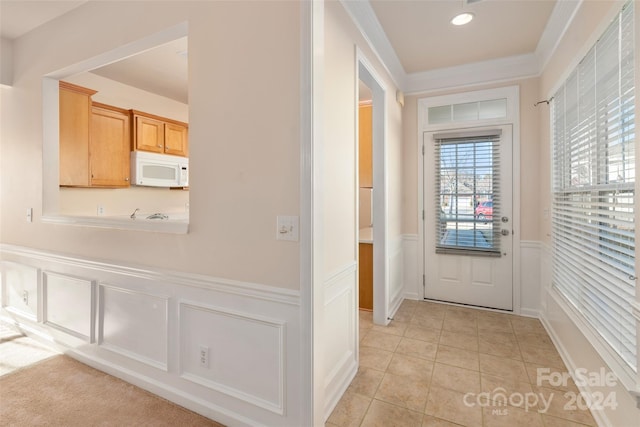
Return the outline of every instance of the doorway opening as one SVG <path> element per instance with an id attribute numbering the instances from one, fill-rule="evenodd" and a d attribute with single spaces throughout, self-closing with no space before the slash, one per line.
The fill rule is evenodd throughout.
<path id="1" fill-rule="evenodd" d="M 386 212 L 386 171 L 384 166 L 385 152 L 385 89 L 373 68 L 359 51 L 357 51 L 356 60 L 357 71 L 356 80 L 357 93 L 356 102 L 360 95 L 360 82 L 371 91 L 371 190 L 365 190 L 365 196 L 368 192 L 371 197 L 371 248 L 372 255 L 373 323 L 386 326 L 389 322 L 389 299 L 387 281 L 387 269 Z M 360 241 L 354 242 L 359 249 Z"/>

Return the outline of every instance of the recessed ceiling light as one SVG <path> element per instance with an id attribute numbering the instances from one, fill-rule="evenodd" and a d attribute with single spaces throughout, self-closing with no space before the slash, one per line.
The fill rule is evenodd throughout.
<path id="1" fill-rule="evenodd" d="M 464 25 L 468 23 L 473 19 L 474 15 L 473 13 L 466 12 L 457 15 L 451 20 L 451 24 L 459 26 Z"/>

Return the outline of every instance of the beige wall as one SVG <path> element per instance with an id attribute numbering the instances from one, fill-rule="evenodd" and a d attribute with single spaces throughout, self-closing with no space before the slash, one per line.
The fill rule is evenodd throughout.
<path id="1" fill-rule="evenodd" d="M 520 234 L 520 240 L 540 240 L 540 219 L 542 215 L 538 189 L 540 178 L 539 156 L 540 152 L 540 136 L 538 122 L 538 115 L 541 107 L 533 107 L 534 103 L 538 101 L 539 91 L 537 77 L 518 81 L 461 89 L 451 90 L 406 96 L 403 112 L 404 121 L 403 162 L 403 214 L 402 231 L 406 234 L 418 234 L 418 184 L 419 140 L 422 136 L 418 132 L 417 100 L 422 98 L 515 85 L 519 86 L 520 94 L 520 167 L 521 180 L 520 189 L 513 189 L 520 192 L 521 229 Z"/>
<path id="2" fill-rule="evenodd" d="M 18 39 L 14 43 L 14 87 L 1 87 L 2 114 L 1 125 L 0 242 L 114 261 L 121 261 L 299 290 L 299 246 L 296 242 L 276 241 L 276 215 L 299 215 L 299 123 L 300 23 L 299 4 L 295 2 L 170 2 L 90 2 Z M 190 233 L 183 235 L 115 230 L 46 224 L 41 221 L 42 205 L 42 76 L 186 21 L 189 25 L 190 99 Z M 25 209 L 34 207 L 34 223 L 25 222 Z"/>
<path id="3" fill-rule="evenodd" d="M 396 88 L 364 40 L 340 3 L 331 1 L 325 4 L 325 51 L 324 132 L 324 233 L 325 253 L 324 258 L 325 272 L 331 273 L 356 260 L 357 219 L 356 214 L 357 186 L 356 147 L 356 46 L 361 50 L 367 60 L 372 64 L 386 89 L 386 158 L 388 194 L 388 229 L 390 238 L 400 235 L 401 209 L 401 171 L 402 111 L 395 99 Z"/>

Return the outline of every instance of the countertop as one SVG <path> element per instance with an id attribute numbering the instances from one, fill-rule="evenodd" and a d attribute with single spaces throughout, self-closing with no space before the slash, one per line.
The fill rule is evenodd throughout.
<path id="1" fill-rule="evenodd" d="M 372 244 L 373 244 L 373 228 L 371 227 L 364 227 L 366 228 L 361 228 L 359 231 L 359 243 Z"/>

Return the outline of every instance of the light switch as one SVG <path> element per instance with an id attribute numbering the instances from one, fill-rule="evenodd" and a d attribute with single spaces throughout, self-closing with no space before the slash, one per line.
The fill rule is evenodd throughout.
<path id="1" fill-rule="evenodd" d="M 277 222 L 276 239 L 278 240 L 299 241 L 299 216 L 277 216 Z"/>

